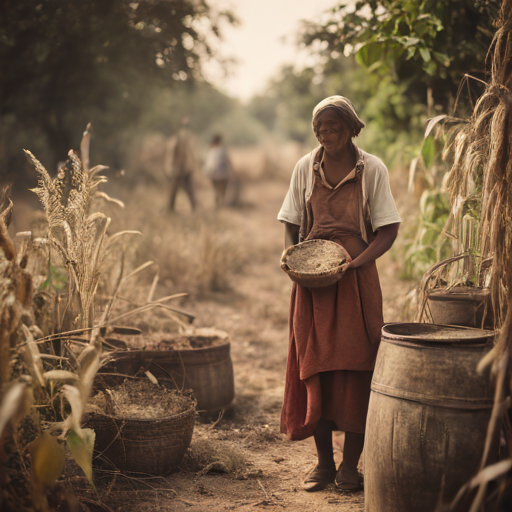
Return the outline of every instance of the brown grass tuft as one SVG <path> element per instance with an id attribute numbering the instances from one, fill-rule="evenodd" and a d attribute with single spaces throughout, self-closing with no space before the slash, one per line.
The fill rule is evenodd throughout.
<path id="1" fill-rule="evenodd" d="M 214 472 L 226 473 L 238 478 L 246 471 L 247 463 L 247 458 L 244 452 L 239 449 L 224 443 L 221 445 L 205 439 L 201 439 L 192 443 L 184 458 L 181 468 L 182 470 L 203 474 Z"/>

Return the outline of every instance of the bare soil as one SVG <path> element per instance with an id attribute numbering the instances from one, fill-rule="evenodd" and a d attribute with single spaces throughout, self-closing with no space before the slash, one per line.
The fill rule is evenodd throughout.
<path id="1" fill-rule="evenodd" d="M 185 511 L 194 512 L 235 510 L 240 511 L 264 510 L 268 511 L 335 512 L 363 511 L 363 492 L 339 494 L 332 486 L 321 492 L 308 494 L 301 489 L 301 483 L 306 473 L 316 462 L 314 445 L 311 439 L 301 442 L 290 442 L 279 431 L 288 346 L 288 312 L 291 281 L 280 268 L 279 261 L 283 249 L 284 231 L 276 216 L 288 187 L 285 181 L 268 181 L 250 182 L 245 191 L 245 207 L 237 209 L 224 209 L 218 212 L 208 208 L 196 215 L 216 216 L 219 225 L 228 225 L 236 234 L 238 244 L 250 255 L 250 264 L 232 280 L 230 292 L 203 294 L 201 298 L 190 298 L 180 306 L 197 315 L 194 325 L 212 327 L 228 332 L 230 337 L 235 375 L 235 402 L 222 418 L 197 419 L 191 451 L 201 446 L 210 446 L 232 463 L 231 467 L 211 468 L 195 471 L 184 462 L 183 470 L 163 478 L 137 479 L 96 473 L 97 495 L 88 489 L 77 476 L 70 481 L 80 495 L 88 499 L 92 511 L 98 499 L 113 510 L 127 512 Z M 404 297 L 413 284 L 399 280 L 399 268 L 392 254 L 387 254 L 378 262 L 384 298 L 385 321 L 404 321 Z M 342 460 L 343 433 L 335 433 L 335 457 L 338 463 Z M 188 214 L 188 205 L 178 197 L 178 210 L 184 213 L 172 215 L 172 223 Z"/>

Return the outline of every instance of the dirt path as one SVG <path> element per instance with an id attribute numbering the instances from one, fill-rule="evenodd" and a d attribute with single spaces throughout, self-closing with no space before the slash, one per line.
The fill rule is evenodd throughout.
<path id="1" fill-rule="evenodd" d="M 256 509 L 318 512 L 337 511 L 363 511 L 363 492 L 339 494 L 332 487 L 320 493 L 306 493 L 300 489 L 305 474 L 316 461 L 314 446 L 311 441 L 289 442 L 279 432 L 279 421 L 284 385 L 288 339 L 287 313 L 291 282 L 277 265 L 282 250 L 283 228 L 275 219 L 287 187 L 284 182 L 259 182 L 250 184 L 246 192 L 246 200 L 252 206 L 238 210 L 220 211 L 220 222 L 227 219 L 237 234 L 238 242 L 248 255 L 249 264 L 242 275 L 238 275 L 232 284 L 232 292 L 214 295 L 210 298 L 188 303 L 186 307 L 197 315 L 196 325 L 216 327 L 229 332 L 232 342 L 232 355 L 235 372 L 236 399 L 232 410 L 215 425 L 197 422 L 192 446 L 205 440 L 222 450 L 244 452 L 249 468 L 239 476 L 219 473 L 199 474 L 181 471 L 151 484 L 154 488 L 174 490 L 134 490 L 114 487 L 102 493 L 102 500 L 115 510 L 132 511 L 221 511 L 225 510 L 252 511 Z M 379 264 L 385 300 L 385 321 L 401 321 L 399 300 L 411 286 L 397 279 L 397 267 L 387 255 Z M 338 434 L 335 439 L 337 462 L 342 459 L 343 434 Z"/>

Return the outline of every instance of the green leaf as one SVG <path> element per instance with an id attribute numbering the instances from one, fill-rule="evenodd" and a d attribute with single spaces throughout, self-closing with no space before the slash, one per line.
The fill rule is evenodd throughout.
<path id="1" fill-rule="evenodd" d="M 441 64 L 446 67 L 449 67 L 450 65 L 450 58 L 445 54 L 437 52 L 433 52 L 433 55 L 436 60 Z"/>
<path id="2" fill-rule="evenodd" d="M 42 435 L 31 443 L 29 450 L 31 461 L 31 467 L 32 473 L 36 480 L 43 485 L 49 487 L 53 486 L 56 480 L 61 474 L 65 464 L 65 453 L 64 446 L 58 442 L 56 438 L 47 432 Z"/>
<path id="3" fill-rule="evenodd" d="M 90 483 L 95 488 L 92 471 L 92 460 L 95 438 L 95 431 L 89 428 L 81 429 L 78 433 L 73 430 L 68 430 L 66 437 L 67 444 L 77 464 L 81 467 Z"/>
<path id="4" fill-rule="evenodd" d="M 424 140 L 421 151 L 421 155 L 425 164 L 426 168 L 430 167 L 434 163 L 436 154 L 435 141 L 432 136 L 427 136 Z"/>
<path id="5" fill-rule="evenodd" d="M 431 119 L 429 119 L 427 127 L 425 131 L 424 138 L 426 138 L 429 136 L 433 129 L 439 122 L 448 117 L 447 115 L 439 115 Z"/>
<path id="6" fill-rule="evenodd" d="M 422 58 L 424 62 L 428 62 L 431 60 L 431 56 L 430 51 L 426 48 L 423 47 L 418 49 Z"/>
<path id="7" fill-rule="evenodd" d="M 411 46 L 407 48 L 407 53 L 406 60 L 409 60 L 414 57 L 414 56 L 416 52 L 416 47 L 412 46 Z"/>
<path id="8" fill-rule="evenodd" d="M 381 59 L 382 53 L 382 46 L 378 43 L 369 43 L 360 48 L 355 57 L 356 61 L 359 64 L 365 67 L 369 67 Z"/>
<path id="9" fill-rule="evenodd" d="M 432 76 L 435 75 L 436 71 L 437 71 L 438 67 L 435 61 L 432 60 L 426 63 L 425 63 L 423 67 L 424 69 L 427 73 L 428 74 Z"/>
<path id="10" fill-rule="evenodd" d="M 405 36 L 400 39 L 405 47 L 408 47 L 417 45 L 420 41 L 420 39 L 416 37 L 406 36 Z"/>

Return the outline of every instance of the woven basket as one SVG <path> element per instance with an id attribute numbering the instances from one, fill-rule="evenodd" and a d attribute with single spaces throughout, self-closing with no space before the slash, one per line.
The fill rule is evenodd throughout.
<path id="1" fill-rule="evenodd" d="M 234 387 L 233 365 L 230 353 L 230 342 L 222 344 L 203 348 L 176 350 L 140 350 L 120 351 L 114 354 L 111 361 L 101 368 L 99 376 L 108 384 L 114 385 L 116 378 L 108 375 L 114 373 L 135 376 L 141 369 L 148 370 L 158 379 L 159 383 L 169 388 L 191 388 L 197 401 L 197 408 L 199 412 L 208 411 L 213 414 L 229 407 L 233 400 L 235 392 Z M 122 381 L 122 377 L 118 377 L 118 381 Z"/>
<path id="2" fill-rule="evenodd" d="M 291 280 L 305 287 L 313 288 L 329 286 L 340 280 L 344 273 L 341 269 L 342 265 L 336 267 L 323 272 L 307 273 L 296 271 L 289 267 L 288 262 L 288 257 L 294 252 L 300 250 L 306 246 L 317 245 L 329 245 L 339 252 L 340 261 L 351 261 L 351 257 L 342 245 L 328 240 L 315 239 L 306 241 L 290 247 L 285 250 L 281 258 L 281 268 L 287 273 Z"/>
<path id="3" fill-rule="evenodd" d="M 95 457 L 92 464 L 102 467 L 116 468 L 123 472 L 134 472 L 155 475 L 164 475 L 177 470 L 191 441 L 193 432 L 196 414 L 194 401 L 190 400 L 190 404 L 188 408 L 180 413 L 155 419 L 131 419 L 97 413 L 89 413 L 85 420 L 86 427 L 92 428 L 96 433 L 95 446 Z"/>

